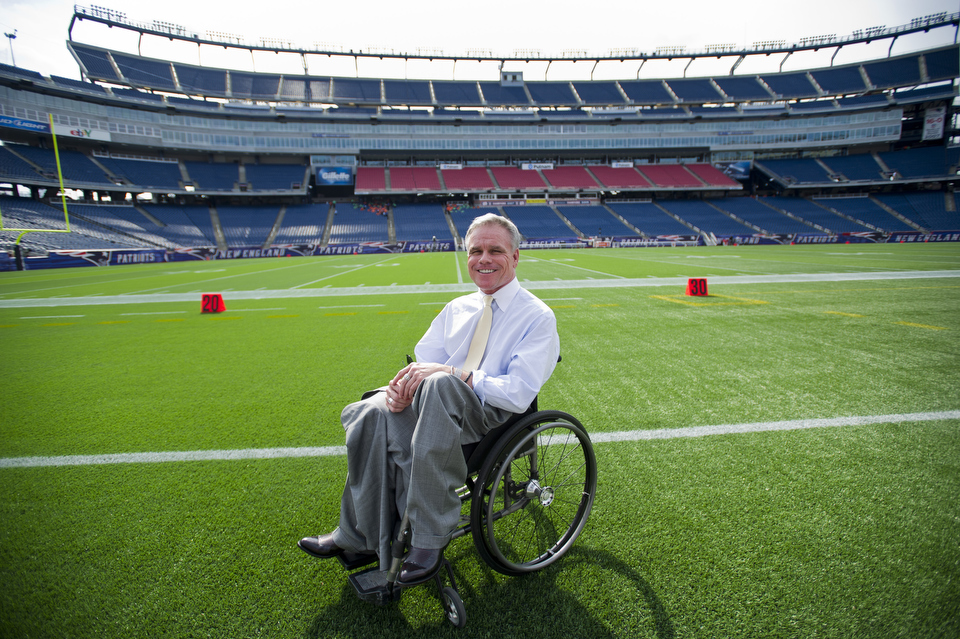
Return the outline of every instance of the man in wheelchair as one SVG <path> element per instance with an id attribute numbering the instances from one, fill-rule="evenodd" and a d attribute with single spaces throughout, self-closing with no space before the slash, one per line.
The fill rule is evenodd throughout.
<path id="1" fill-rule="evenodd" d="M 560 349 L 555 316 L 548 306 L 520 286 L 515 274 L 519 261 L 520 232 L 510 220 L 492 213 L 475 218 L 465 237 L 470 277 L 480 290 L 453 300 L 444 307 L 415 348 L 416 361 L 401 369 L 387 385 L 345 408 L 341 417 L 346 434 L 348 475 L 341 502 L 339 526 L 330 533 L 302 539 L 297 546 L 314 557 L 327 558 L 344 554 L 379 555 L 381 570 L 387 570 L 400 516 L 406 513 L 410 523 L 410 549 L 403 562 L 397 583 L 408 586 L 432 579 L 441 566 L 444 551 L 460 519 L 461 501 L 457 493 L 468 473 L 461 446 L 478 442 L 485 433 L 528 409 L 556 366 Z"/>

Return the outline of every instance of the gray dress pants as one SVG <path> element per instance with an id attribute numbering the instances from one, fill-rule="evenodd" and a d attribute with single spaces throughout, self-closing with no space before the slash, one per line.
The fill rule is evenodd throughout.
<path id="1" fill-rule="evenodd" d="M 398 414 L 387 409 L 385 392 L 378 392 L 346 407 L 340 417 L 346 433 L 348 475 L 342 498 L 339 528 L 334 533 L 334 543 L 347 550 L 378 554 L 384 571 L 389 567 L 390 548 L 401 515 L 406 509 L 410 517 L 413 546 L 426 549 L 445 548 L 458 522 L 461 508 L 456 491 L 466 481 L 467 469 L 460 446 L 479 441 L 486 432 L 506 421 L 513 413 L 491 406 L 483 407 L 470 386 L 451 375 L 438 373 L 422 380 L 410 406 Z"/>

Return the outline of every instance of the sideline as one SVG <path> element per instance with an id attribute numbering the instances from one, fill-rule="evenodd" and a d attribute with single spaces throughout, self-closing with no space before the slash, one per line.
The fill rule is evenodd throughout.
<path id="1" fill-rule="evenodd" d="M 437 293 L 468 293 L 477 289 L 471 282 L 456 284 L 438 284 L 300 289 L 229 291 L 230 300 L 252 300 L 267 299 Z M 954 278 L 960 277 L 960 269 L 955 270 L 870 272 L 762 275 L 746 276 L 709 276 L 711 287 L 723 285 L 861 281 Z M 158 294 L 45 298 L 0 299 L 0 308 L 53 307 L 145 303 L 200 302 L 200 293 Z M 688 276 L 665 278 L 641 278 L 533 281 L 521 279 L 521 283 L 527 290 L 582 289 L 687 286 Z"/>
<path id="2" fill-rule="evenodd" d="M 38 457 L 0 458 L 0 468 L 54 467 L 140 463 L 255 460 L 308 457 L 344 456 L 347 450 L 344 446 L 310 447 L 196 451 Z M 591 441 L 595 444 L 634 441 L 699 437 L 717 435 L 796 430 L 803 429 L 960 419 L 960 410 L 949 411 L 832 418 L 752 423 L 651 430 L 639 430 L 592 434 Z"/>

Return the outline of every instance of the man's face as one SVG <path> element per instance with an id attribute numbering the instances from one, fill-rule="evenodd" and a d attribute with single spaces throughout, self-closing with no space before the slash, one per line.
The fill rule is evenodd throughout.
<path id="1" fill-rule="evenodd" d="M 519 260 L 519 250 L 512 250 L 510 233 L 499 224 L 487 224 L 476 229 L 467 239 L 468 263 L 469 276 L 484 294 L 492 294 L 513 280 Z"/>

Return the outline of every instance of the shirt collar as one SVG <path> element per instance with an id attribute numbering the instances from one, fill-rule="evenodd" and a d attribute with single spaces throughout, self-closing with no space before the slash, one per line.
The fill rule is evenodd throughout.
<path id="1" fill-rule="evenodd" d="M 510 303 L 515 299 L 521 288 L 518 278 L 514 277 L 510 282 L 492 294 L 495 302 L 496 301 L 497 305 L 502 311 L 506 311 Z M 479 293 L 482 297 L 485 294 L 480 291 Z"/>

